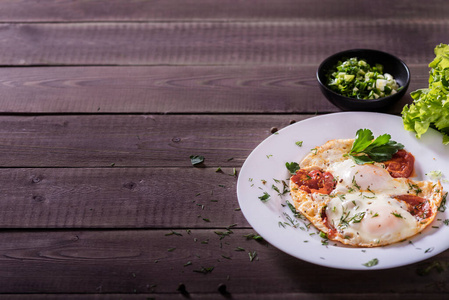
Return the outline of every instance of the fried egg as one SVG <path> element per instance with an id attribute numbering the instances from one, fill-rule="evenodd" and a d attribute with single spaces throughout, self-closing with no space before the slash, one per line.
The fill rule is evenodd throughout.
<path id="1" fill-rule="evenodd" d="M 408 178 L 394 178 L 386 166 L 388 162 L 358 165 L 348 154 L 352 146 L 353 139 L 346 140 L 332 140 L 315 149 L 300 162 L 300 169 L 297 174 L 291 177 L 290 182 L 291 194 L 295 208 L 302 214 L 318 229 L 325 233 L 330 240 L 338 241 L 344 244 L 361 247 L 371 247 L 382 246 L 398 242 L 413 236 L 420 232 L 434 220 L 439 206 L 443 198 L 443 190 L 441 182 L 419 181 Z"/>

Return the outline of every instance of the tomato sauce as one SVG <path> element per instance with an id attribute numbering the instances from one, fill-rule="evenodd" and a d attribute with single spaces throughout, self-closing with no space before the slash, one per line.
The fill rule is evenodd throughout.
<path id="1" fill-rule="evenodd" d="M 394 196 L 395 199 L 400 200 L 406 203 L 408 212 L 420 220 L 428 218 L 432 216 L 432 211 L 430 207 L 429 202 L 427 199 L 418 196 L 406 194 L 404 195 L 398 195 Z"/>
<path id="2" fill-rule="evenodd" d="M 324 172 L 317 170 L 307 171 L 299 169 L 296 174 L 291 177 L 292 181 L 299 186 L 299 188 L 303 190 L 308 193 L 330 194 L 335 187 L 336 183 L 332 174 L 328 172 Z"/>
<path id="3" fill-rule="evenodd" d="M 413 155 L 405 150 L 401 149 L 396 152 L 391 159 L 385 162 L 384 163 L 388 171 L 392 177 L 397 178 L 406 178 L 410 177 L 413 172 L 415 159 Z"/>

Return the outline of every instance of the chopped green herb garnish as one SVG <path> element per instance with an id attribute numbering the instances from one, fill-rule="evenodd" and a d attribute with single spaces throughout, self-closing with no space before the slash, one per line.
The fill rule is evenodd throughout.
<path id="1" fill-rule="evenodd" d="M 262 196 L 258 197 L 262 202 L 267 202 L 269 200 L 270 196 L 267 192 L 264 192 Z"/>
<path id="2" fill-rule="evenodd" d="M 424 253 L 429 253 L 433 251 L 434 249 L 434 247 L 432 247 L 427 249 L 426 249 Z"/>
<path id="3" fill-rule="evenodd" d="M 391 214 L 398 218 L 403 218 L 403 216 L 399 213 L 391 212 Z"/>
<path id="4" fill-rule="evenodd" d="M 351 218 L 351 221 L 354 223 L 360 223 L 364 217 L 365 216 L 365 212 L 361 212 L 356 214 Z"/>
<path id="5" fill-rule="evenodd" d="M 417 195 L 422 192 L 422 190 L 418 185 L 409 183 L 409 189 L 414 191 L 416 194 Z"/>
<path id="6" fill-rule="evenodd" d="M 295 144 L 300 147 L 302 147 L 303 141 L 297 141 Z"/>
<path id="7" fill-rule="evenodd" d="M 296 209 L 293 204 L 291 204 L 287 199 L 286 201 L 287 205 L 291 211 L 296 217 L 297 215 L 298 217 L 299 213 Z"/>
<path id="8" fill-rule="evenodd" d="M 443 196 L 442 200 L 439 207 L 438 206 L 438 211 L 441 212 L 445 212 L 446 208 L 446 202 L 448 193 L 446 192 Z"/>
<path id="9" fill-rule="evenodd" d="M 380 261 L 376 258 L 373 259 L 364 264 L 363 265 L 367 267 L 372 267 L 378 264 L 379 262 Z"/>

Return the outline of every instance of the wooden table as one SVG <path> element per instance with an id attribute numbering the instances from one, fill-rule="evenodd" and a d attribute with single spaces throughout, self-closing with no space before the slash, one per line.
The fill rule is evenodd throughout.
<path id="1" fill-rule="evenodd" d="M 255 232 L 240 212 L 236 194 L 236 184 L 240 168 L 251 151 L 270 134 L 272 128 L 284 128 L 294 121 L 340 111 L 321 95 L 315 77 L 316 68 L 322 60 L 333 53 L 350 48 L 374 48 L 394 54 L 408 63 L 412 76 L 409 92 L 426 86 L 434 48 L 438 43 L 448 43 L 449 7 L 446 0 L 431 1 L 231 0 L 166 0 L 30 1 L 2 0 L 0 4 L 0 112 L 0 191 L 0 293 L 7 299 L 181 299 L 189 297 L 199 299 L 324 299 L 380 299 L 447 299 L 449 274 L 444 268 L 449 262 L 448 251 L 423 262 L 394 269 L 375 271 L 346 271 L 317 266 L 289 256 L 269 244 L 245 237 Z M 399 115 L 403 105 L 412 101 L 408 92 L 402 101 L 385 112 Z M 204 167 L 192 167 L 190 155 L 205 156 Z M 258 254 L 250 260 L 249 252 Z M 425 276 L 417 274 L 425 268 Z"/>

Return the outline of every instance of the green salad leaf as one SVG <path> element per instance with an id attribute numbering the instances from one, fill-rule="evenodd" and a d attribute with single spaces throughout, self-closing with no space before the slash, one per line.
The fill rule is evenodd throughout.
<path id="1" fill-rule="evenodd" d="M 420 138 L 429 128 L 433 128 L 442 133 L 443 137 L 442 143 L 446 145 L 449 144 L 449 46 L 446 44 L 439 44 L 434 50 L 436 57 L 429 65 L 431 69 L 429 73 L 429 87 L 416 90 L 410 94 L 414 100 L 412 104 L 404 106 L 402 113 L 402 118 L 405 129 L 416 133 L 416 137 Z"/>
<path id="2" fill-rule="evenodd" d="M 379 162 L 390 160 L 395 153 L 399 150 L 405 147 L 401 144 L 391 140 L 391 136 L 389 134 L 385 134 L 378 136 L 375 140 L 371 130 L 367 129 L 359 129 L 356 134 L 356 137 L 354 141 L 351 149 L 349 153 L 353 158 L 357 164 L 361 164 Z"/>

